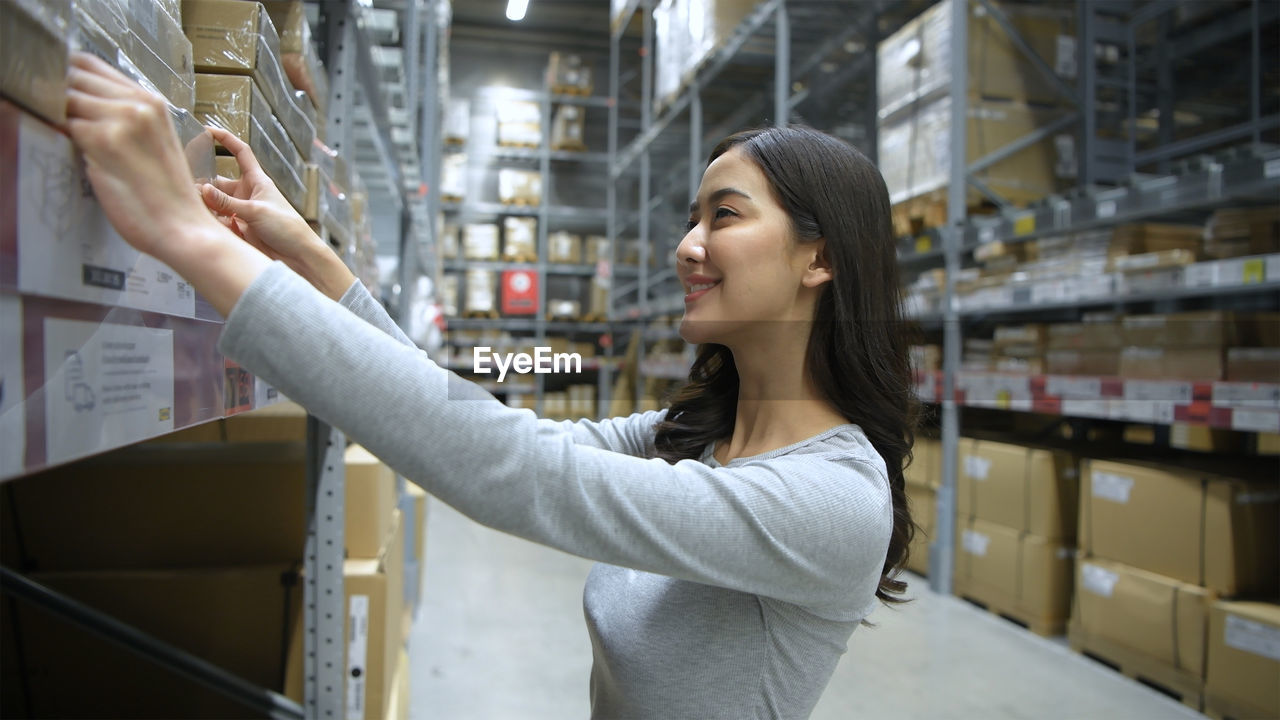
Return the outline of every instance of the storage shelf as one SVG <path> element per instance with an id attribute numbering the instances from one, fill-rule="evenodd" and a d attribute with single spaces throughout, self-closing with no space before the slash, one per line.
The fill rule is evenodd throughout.
<path id="1" fill-rule="evenodd" d="M 447 330 L 495 330 L 515 332 L 536 332 L 540 323 L 546 332 L 561 333 L 598 333 L 609 332 L 611 323 L 596 323 L 569 321 L 552 321 L 540 322 L 534 319 L 512 318 L 446 318 Z"/>
<path id="2" fill-rule="evenodd" d="M 1280 432 L 1280 384 L 1214 381 L 1152 380 L 1109 377 L 1055 375 L 1029 375 L 1005 373 L 962 371 L 956 375 L 955 401 L 961 406 L 1152 424 L 1186 423 L 1220 429 L 1257 432 Z M 923 402 L 936 403 L 943 397 L 942 372 L 917 373 L 916 394 Z"/>
<path id="3" fill-rule="evenodd" d="M 589 265 L 549 263 L 544 266 L 537 263 L 521 263 L 502 261 L 468 260 L 451 259 L 443 261 L 443 270 L 454 272 L 463 272 L 474 269 L 480 269 L 497 271 L 516 270 L 536 270 L 543 268 L 548 275 L 555 275 L 593 277 L 600 271 L 596 264 Z M 619 266 L 612 269 L 613 276 L 636 276 L 639 269 L 634 266 Z"/>
<path id="4" fill-rule="evenodd" d="M 600 152 L 552 150 L 548 151 L 532 148 L 517 148 L 500 146 L 490 149 L 487 159 L 495 160 L 540 161 L 545 154 L 551 161 L 591 164 L 606 164 L 610 161 L 608 154 Z"/>
<path id="5" fill-rule="evenodd" d="M 545 207 L 498 203 L 494 202 L 464 202 L 462 203 L 441 203 L 440 210 L 450 213 L 460 213 L 467 212 L 479 215 L 499 215 L 540 216 L 544 210 L 549 218 L 559 220 L 581 220 L 607 222 L 607 213 L 606 209 L 559 206 L 551 206 Z"/>

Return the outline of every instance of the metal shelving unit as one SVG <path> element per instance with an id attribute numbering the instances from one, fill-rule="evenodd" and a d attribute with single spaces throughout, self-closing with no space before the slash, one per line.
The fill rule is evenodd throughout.
<path id="1" fill-rule="evenodd" d="M 1280 184 L 1280 151 L 1261 142 L 1280 127 L 1280 109 L 1264 88 L 1274 73 L 1276 6 L 1256 0 L 1188 21 L 1178 3 L 1112 0 L 1074 4 L 1076 81 L 1064 81 L 1019 35 L 1009 18 L 993 0 L 951 3 L 949 78 L 879 109 L 875 84 L 877 43 L 932 4 L 919 2 L 859 3 L 856 11 L 808 2 L 765 1 L 693 75 L 677 96 L 660 110 L 653 106 L 653 3 L 635 0 L 626 4 L 611 36 L 610 183 L 609 194 L 610 238 L 637 227 L 644 248 L 663 253 L 671 240 L 653 232 L 655 218 L 683 219 L 683 205 L 696 187 L 705 149 L 727 133 L 756 122 L 827 119 L 830 129 L 874 158 L 879 121 L 938 95 L 968 98 L 967 37 L 973 6 L 992 19 L 1022 53 L 1029 72 L 1053 89 L 1065 107 L 1053 121 L 973 162 L 950 164 L 945 225 L 899 240 L 899 258 L 905 274 L 942 266 L 947 277 L 938 307 L 914 318 L 942 336 L 943 370 L 921 387 L 940 410 L 943 462 L 929 580 L 936 591 L 950 591 L 960 410 L 956 384 L 971 381 L 960 370 L 962 329 L 992 318 L 1058 315 L 1088 308 L 1165 307 L 1182 301 L 1276 303 L 1280 292 L 1280 258 L 1249 258 L 1247 270 L 1220 261 L 1188 267 L 1178 286 L 1158 291 L 1113 286 L 1110 294 L 1041 297 L 1025 286 L 1008 288 L 1008 300 L 967 307 L 956 294 L 954 280 L 977 246 L 993 242 L 1016 242 L 1106 228 L 1128 221 L 1199 218 L 1228 203 L 1275 203 Z M 1073 138 L 1076 187 L 1026 208 L 1017 208 L 977 178 L 979 172 L 1021 150 L 1055 135 Z M 669 275 L 649 273 L 643 260 L 633 297 L 614 295 L 614 316 L 641 321 L 682 311 L 682 298 Z M 951 158 L 968 158 L 965 103 L 952 103 L 948 151 Z M 622 57 L 620 43 L 637 12 L 644 15 L 640 61 Z M 974 189 L 997 208 L 995 216 L 967 215 L 969 189 Z M 639 98 L 639 118 L 631 127 L 619 117 L 626 100 Z M 1199 127 L 1182 127 L 1180 114 L 1194 111 L 1204 120 Z M 721 105 L 715 90 L 724 87 L 736 101 Z M 671 168 L 662 182 L 653 183 L 654 166 Z"/>

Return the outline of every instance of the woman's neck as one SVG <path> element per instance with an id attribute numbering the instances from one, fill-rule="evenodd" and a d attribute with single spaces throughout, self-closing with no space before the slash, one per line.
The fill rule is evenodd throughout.
<path id="1" fill-rule="evenodd" d="M 774 342 L 761 351 L 742 352 L 734 351 L 734 360 L 739 378 L 739 391 L 733 431 L 730 437 L 719 442 L 714 453 L 718 462 L 724 464 L 735 458 L 748 457 L 791 445 L 847 422 L 844 418 L 819 391 L 807 370 L 806 359 L 807 331 L 802 341 Z"/>

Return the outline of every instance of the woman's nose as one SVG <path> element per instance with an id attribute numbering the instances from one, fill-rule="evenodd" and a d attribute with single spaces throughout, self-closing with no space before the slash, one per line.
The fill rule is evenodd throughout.
<path id="1" fill-rule="evenodd" d="M 702 242 L 702 234 L 699 228 L 695 227 L 686 234 L 675 250 L 678 263 L 685 264 L 696 264 L 704 262 L 706 258 L 706 250 Z"/>

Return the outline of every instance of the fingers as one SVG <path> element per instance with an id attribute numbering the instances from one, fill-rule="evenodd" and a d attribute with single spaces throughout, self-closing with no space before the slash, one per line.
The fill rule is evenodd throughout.
<path id="1" fill-rule="evenodd" d="M 247 219 L 251 219 L 253 215 L 253 207 L 250 202 L 237 199 L 210 184 L 204 184 L 201 188 L 201 196 L 208 208 L 221 215 L 238 215 L 243 216 Z"/>
<path id="2" fill-rule="evenodd" d="M 112 110 L 113 101 L 104 99 L 100 96 L 84 92 L 77 89 L 70 89 L 67 94 L 67 113 L 69 118 L 76 118 L 93 119 L 100 118 L 108 114 Z"/>
<path id="3" fill-rule="evenodd" d="M 239 179 L 228 178 L 220 175 L 214 178 L 212 184 L 219 190 L 231 196 L 238 196 L 241 183 Z"/>
<path id="4" fill-rule="evenodd" d="M 214 126 L 207 126 L 215 140 L 235 156 L 240 167 L 242 176 L 253 171 L 261 170 L 260 166 L 248 144 L 232 133 L 225 129 Z"/>
<path id="5" fill-rule="evenodd" d="M 92 54 L 83 52 L 73 52 L 70 56 L 68 77 L 69 81 L 78 76 L 95 78 L 114 86 L 118 91 L 139 92 L 145 92 L 139 85 L 102 59 Z"/>

